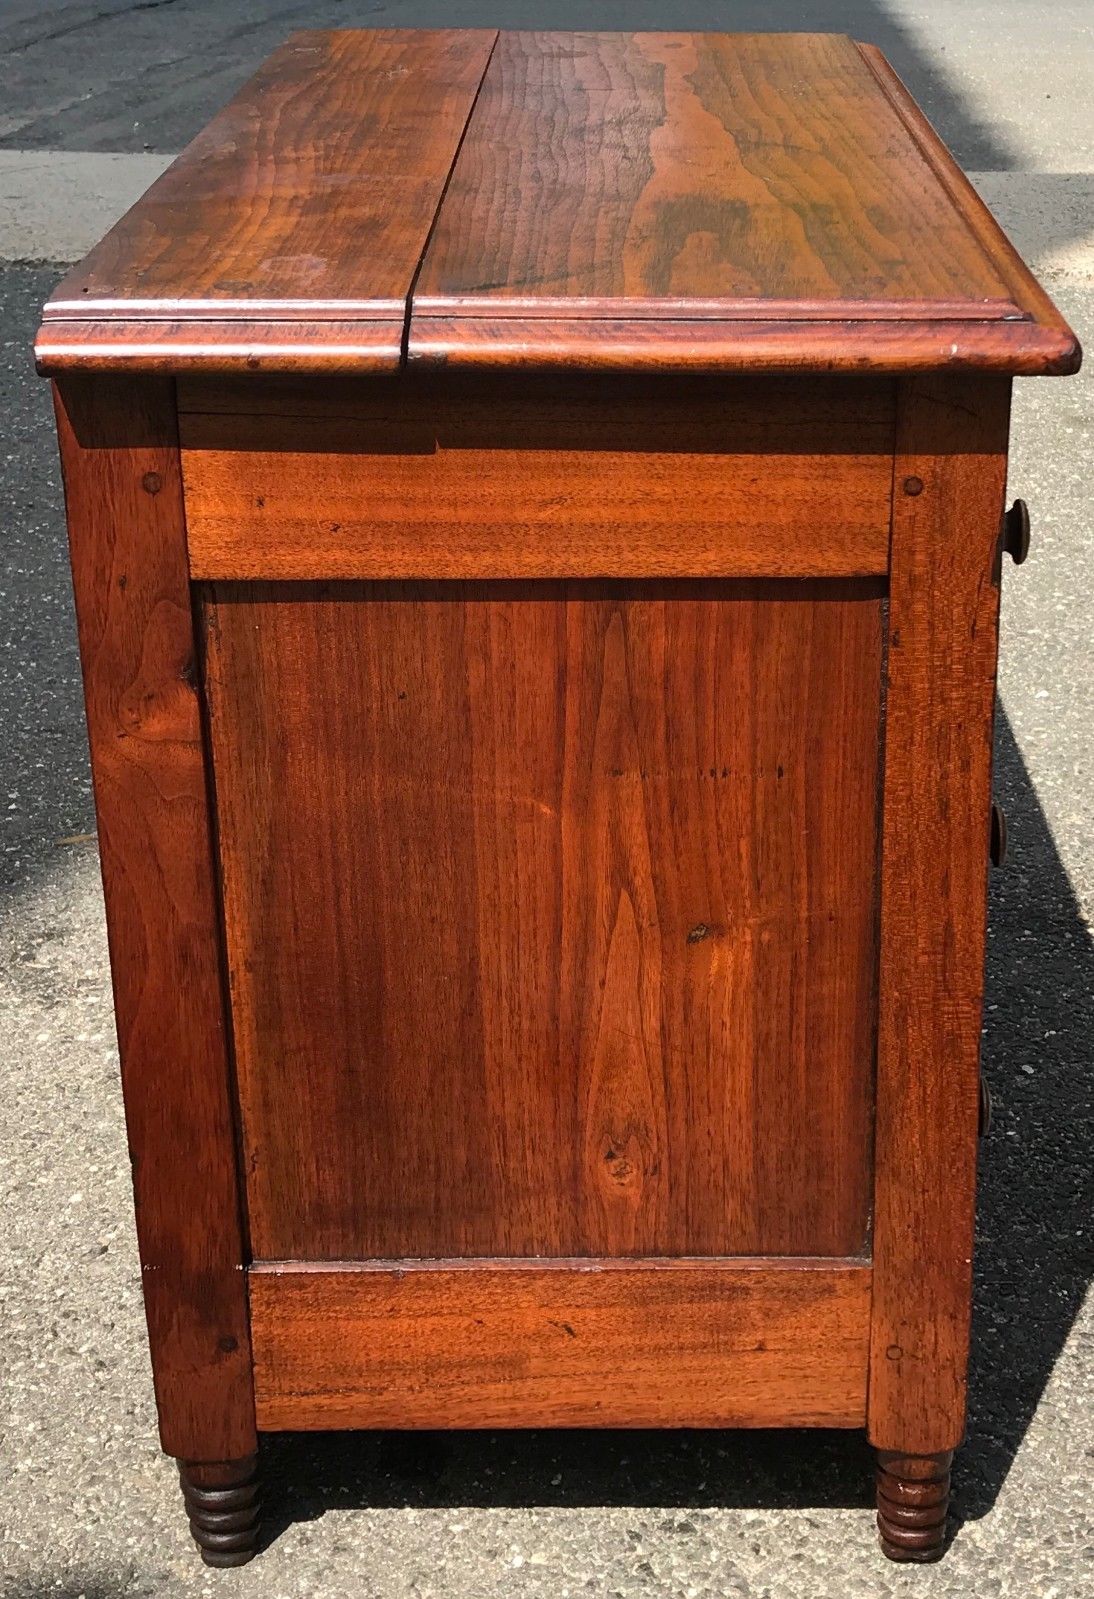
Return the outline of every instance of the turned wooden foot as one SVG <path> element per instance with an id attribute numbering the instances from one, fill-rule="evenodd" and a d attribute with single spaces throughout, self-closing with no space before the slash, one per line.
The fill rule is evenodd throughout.
<path id="1" fill-rule="evenodd" d="M 193 1536 L 207 1565 L 214 1567 L 236 1567 L 246 1563 L 255 1555 L 259 1518 L 257 1457 L 253 1455 L 240 1460 L 212 1463 L 179 1462 L 181 1484 Z"/>
<path id="2" fill-rule="evenodd" d="M 944 1547 L 949 1496 L 952 1452 L 922 1456 L 879 1450 L 877 1472 L 877 1522 L 883 1553 L 894 1561 L 929 1562 L 940 1558 Z"/>

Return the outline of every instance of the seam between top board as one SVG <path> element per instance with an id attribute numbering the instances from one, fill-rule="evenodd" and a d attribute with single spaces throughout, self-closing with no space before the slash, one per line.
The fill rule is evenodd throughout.
<path id="1" fill-rule="evenodd" d="M 416 287 L 449 191 L 452 178 L 494 57 L 501 31 L 495 30 L 486 61 L 453 153 L 438 199 L 436 207 L 411 277 L 405 301 L 402 338 L 400 348 L 400 369 L 404 371 L 408 363 L 410 333 Z"/>

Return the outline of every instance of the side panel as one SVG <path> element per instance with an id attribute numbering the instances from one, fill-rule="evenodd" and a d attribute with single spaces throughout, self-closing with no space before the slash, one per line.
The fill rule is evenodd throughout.
<path id="1" fill-rule="evenodd" d="M 873 1444 L 907 1454 L 930 1454 L 954 1448 L 963 1435 L 970 1316 L 993 725 L 999 596 L 995 573 L 1005 482 L 1010 383 L 967 376 L 909 381 L 899 400 L 889 625 L 881 918 L 881 974 L 876 1133 L 875 1270 L 868 1426 Z"/>
<path id="2" fill-rule="evenodd" d="M 254 1450 L 255 1426 L 218 914 L 175 424 L 173 385 L 96 377 L 61 381 L 55 391 L 64 478 L 145 1301 L 163 1446 L 168 1452 L 193 1461 L 235 1459 Z"/>
<path id="3" fill-rule="evenodd" d="M 252 1240 L 257 1259 L 857 1253 L 865 1247 L 869 1214 L 876 957 L 876 828 L 882 601 L 879 583 L 219 584 L 204 590 L 208 682 Z"/>

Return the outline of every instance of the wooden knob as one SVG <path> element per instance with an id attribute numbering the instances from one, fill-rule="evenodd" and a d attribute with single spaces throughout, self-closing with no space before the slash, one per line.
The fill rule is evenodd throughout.
<path id="1" fill-rule="evenodd" d="M 990 1089 L 986 1078 L 982 1072 L 979 1079 L 979 1095 L 978 1136 L 981 1138 L 985 1137 L 990 1129 L 992 1117 L 992 1099 Z"/>
<path id="2" fill-rule="evenodd" d="M 1008 843 L 1008 833 L 1006 815 L 1001 805 L 993 801 L 991 811 L 990 842 L 990 858 L 994 866 L 1001 867 L 1006 863 Z"/>
<path id="3" fill-rule="evenodd" d="M 1022 565 L 1028 556 L 1030 543 L 1030 519 L 1027 504 L 1022 500 L 1017 498 L 1003 517 L 1003 547 L 1011 556 L 1016 565 Z"/>

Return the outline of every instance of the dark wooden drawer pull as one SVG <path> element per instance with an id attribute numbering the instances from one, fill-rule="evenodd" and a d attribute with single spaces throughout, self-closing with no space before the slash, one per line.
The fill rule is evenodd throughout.
<path id="1" fill-rule="evenodd" d="M 1006 814 L 999 802 L 993 801 L 991 812 L 990 837 L 990 860 L 995 867 L 1003 867 L 1006 862 L 1008 846 L 1008 832 Z"/>
<path id="2" fill-rule="evenodd" d="M 1022 565 L 1028 557 L 1030 543 L 1030 519 L 1028 507 L 1022 499 L 1017 499 L 1003 517 L 1003 547 L 1011 556 L 1015 565 Z"/>

